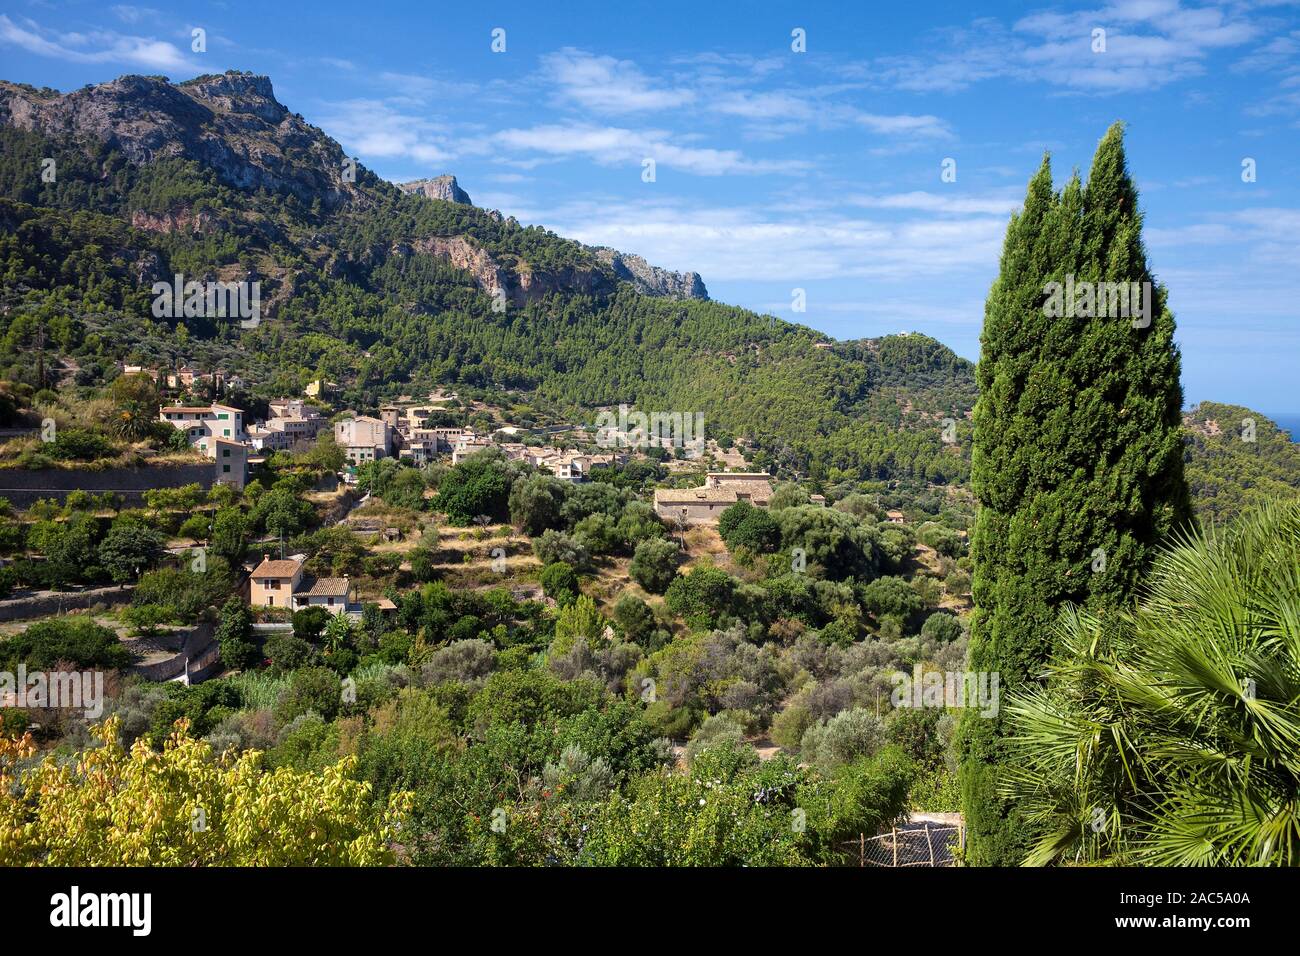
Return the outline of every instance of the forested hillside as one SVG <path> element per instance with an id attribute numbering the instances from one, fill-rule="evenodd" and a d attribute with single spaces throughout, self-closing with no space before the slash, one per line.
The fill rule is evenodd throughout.
<path id="1" fill-rule="evenodd" d="M 131 77 L 63 96 L 0 83 L 0 268 L 3 272 L 0 376 L 42 388 L 71 373 L 85 386 L 111 379 L 119 362 L 172 365 L 188 359 L 239 374 L 270 396 L 321 378 L 340 383 L 342 404 L 371 409 L 386 396 L 444 383 L 527 391 L 571 414 L 624 403 L 648 410 L 703 412 L 710 435 L 748 438 L 759 450 L 758 462 L 827 482 L 865 479 L 962 480 L 966 475 L 966 416 L 975 399 L 973 365 L 920 334 L 817 347 L 825 338 L 813 330 L 710 301 L 671 299 L 639 294 L 582 245 L 476 207 L 406 194 L 357 165 L 352 180 L 340 146 L 274 101 L 267 79 L 234 72 L 175 86 L 160 78 Z M 255 330 L 211 318 L 154 319 L 151 286 L 179 273 L 188 280 L 261 281 L 263 320 Z M 131 127 L 115 120 L 121 105 L 149 106 L 148 121 Z M 44 382 L 27 356 L 39 347 L 49 351 Z M 58 164 L 54 182 L 42 181 L 42 161 L 49 156 Z M 943 442 L 943 418 L 956 420 L 956 442 Z"/>
<path id="2" fill-rule="evenodd" d="M 1189 452 L 1187 478 L 1201 520 L 1222 525 L 1234 520 L 1246 511 L 1274 499 L 1300 498 L 1300 448 L 1266 416 L 1241 406 L 1202 402 L 1185 415 Z"/>

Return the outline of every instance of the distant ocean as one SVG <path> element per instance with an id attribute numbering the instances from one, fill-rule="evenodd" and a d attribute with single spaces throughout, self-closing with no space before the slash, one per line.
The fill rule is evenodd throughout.
<path id="1" fill-rule="evenodd" d="M 1270 416 L 1277 424 L 1281 428 L 1290 432 L 1292 442 L 1296 442 L 1300 443 L 1300 414 L 1283 414 Z"/>

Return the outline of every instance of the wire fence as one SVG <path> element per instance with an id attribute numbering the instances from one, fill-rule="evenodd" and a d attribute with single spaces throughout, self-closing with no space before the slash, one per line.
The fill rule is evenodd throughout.
<path id="1" fill-rule="evenodd" d="M 894 827 L 888 832 L 869 838 L 862 834 L 858 839 L 840 845 L 851 862 L 855 857 L 858 866 L 903 867 L 949 867 L 957 865 L 954 849 L 963 846 L 964 832 L 960 825 L 938 825 L 927 822 L 917 822 Z"/>

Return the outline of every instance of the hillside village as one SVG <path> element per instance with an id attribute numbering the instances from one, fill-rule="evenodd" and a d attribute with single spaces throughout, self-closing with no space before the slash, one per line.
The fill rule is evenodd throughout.
<path id="1" fill-rule="evenodd" d="M 655 488 L 650 500 L 658 517 L 673 528 L 716 524 L 727 507 L 743 501 L 765 509 L 774 489 L 770 473 L 744 471 L 744 459 L 736 450 L 724 451 L 714 442 L 692 442 L 675 456 L 673 438 L 562 422 L 530 429 L 499 422 L 484 426 L 435 424 L 431 421 L 459 403 L 455 392 L 434 391 L 421 401 L 405 396 L 380 405 L 375 416 L 335 409 L 326 399 L 331 387 L 322 381 L 310 383 L 302 396 L 268 399 L 266 416 L 253 419 L 243 409 L 219 400 L 194 401 L 200 395 L 227 395 L 246 386 L 243 379 L 183 363 L 172 371 L 126 364 L 120 369 L 121 380 L 148 379 L 165 400 L 157 406 L 158 421 L 171 426 L 193 452 L 212 463 L 211 476 L 198 482 L 203 488 L 219 483 L 241 492 L 275 453 L 304 454 L 316 447 L 321 434 L 330 435 L 343 460 L 337 474 L 341 487 L 356 487 L 360 468 L 385 460 L 418 469 L 438 464 L 455 466 L 486 450 L 571 484 L 591 481 L 593 468 L 611 472 L 633 460 L 651 461 L 646 449 L 656 449 L 655 460 L 665 460 L 671 475 L 689 467 L 699 483 Z M 301 606 L 308 606 L 307 592 L 319 585 L 312 579 L 303 582 L 300 565 L 278 583 L 292 594 L 305 593 Z M 324 604 L 359 615 L 359 606 L 340 591 Z M 255 587 L 250 597 L 255 605 L 274 606 L 271 584 Z M 826 497 L 813 493 L 807 502 L 824 507 Z M 137 501 L 150 489 L 137 488 L 129 495 Z M 693 468 L 696 461 L 711 463 L 715 470 Z M 901 512 L 890 510 L 889 520 L 902 522 Z M 281 596 L 280 607 L 298 607 Z M 254 583 L 271 576 L 253 574 Z M 77 487 L 62 491 L 77 497 Z M 87 475 L 88 487 L 100 483 Z"/>
<path id="2" fill-rule="evenodd" d="M 754 577 L 756 559 L 780 544 L 772 523 L 747 528 L 728 545 L 727 515 L 794 505 L 828 510 L 828 498 L 748 468 L 740 449 L 702 440 L 697 448 L 671 448 L 671 441 L 556 420 L 531 427 L 510 425 L 506 407 L 444 391 L 383 402 L 372 415 L 331 406 L 328 387 L 265 401 L 266 415 L 255 417 L 231 402 L 199 398 L 234 391 L 227 379 L 186 366 L 175 374 L 134 367 L 120 369 L 121 391 L 156 390 L 160 448 L 182 441 L 193 457 L 212 463 L 207 477 L 186 488 L 143 488 L 117 501 L 90 493 L 104 480 L 101 472 L 62 465 L 59 473 L 82 474 L 86 485 L 34 503 L 13 527 L 25 529 L 26 553 L 12 548 L 4 564 L 10 591 L 0 608 L 11 629 L 47 605 L 49 593 L 70 608 L 85 594 L 88 619 L 103 622 L 137 657 L 140 673 L 160 674 L 159 665 L 185 657 L 175 679 L 186 685 L 241 671 L 254 661 L 244 651 L 222 661 L 220 631 L 230 612 L 220 593 L 233 594 L 251 613 L 249 639 L 274 669 L 280 635 L 305 633 L 296 622 L 303 612 L 347 619 L 352 629 L 382 629 L 398 623 L 410 588 L 433 578 L 478 590 L 507 585 L 512 599 L 562 609 L 575 593 L 572 583 L 559 592 L 547 574 L 562 566 L 578 573 L 600 614 L 612 616 L 633 597 L 645 607 L 661 605 L 668 569 L 728 568 L 728 573 Z M 641 568 L 640 536 L 620 545 L 590 517 L 576 523 L 539 521 L 513 500 L 461 513 L 438 513 L 448 475 L 484 467 L 515 473 L 514 486 L 550 481 L 573 488 L 577 499 L 622 501 L 655 541 L 653 567 Z M 139 559 L 159 570 L 122 576 L 119 589 L 108 595 L 92 576 L 54 575 L 60 534 L 90 519 L 106 541 L 136 513 L 149 526 Z M 171 614 L 160 611 L 151 574 L 178 584 L 200 553 L 221 566 L 228 557 L 230 574 L 210 592 L 213 605 Z M 932 549 L 916 540 L 912 560 L 925 575 L 948 575 L 949 598 L 941 585 L 926 592 L 935 607 L 963 608 L 965 582 L 954 562 L 967 532 L 958 527 Z M 881 527 L 906 527 L 903 510 L 884 507 L 876 513 Z M 145 648 L 170 633 L 185 654 L 169 656 Z M 241 526 L 234 550 L 221 540 L 225 520 Z M 284 521 L 265 511 L 272 498 L 291 513 Z M 476 425 L 447 423 L 473 409 Z M 415 482 L 414 497 L 392 489 Z M 853 495 L 867 514 L 876 507 Z"/>
<path id="3" fill-rule="evenodd" d="M 357 484 L 359 467 L 388 459 L 419 468 L 444 460 L 455 466 L 473 455 L 489 450 L 570 483 L 589 481 L 592 468 L 613 469 L 628 462 L 628 452 L 585 452 L 576 449 L 595 441 L 618 448 L 633 446 L 672 448 L 671 438 L 639 439 L 626 433 L 601 435 L 582 425 L 552 427 L 566 435 L 562 446 L 520 441 L 526 430 L 507 424 L 478 434 L 473 427 L 428 427 L 430 418 L 456 399 L 455 393 L 434 392 L 421 402 L 408 398 L 381 405 L 378 417 L 344 412 L 327 417 L 330 408 L 314 396 L 270 400 L 268 419 L 247 423 L 242 409 L 215 402 L 204 405 L 160 405 L 159 418 L 183 432 L 191 446 L 216 463 L 213 480 L 242 491 L 251 470 L 264 464 L 269 451 L 303 451 L 315 444 L 318 434 L 333 427 L 334 442 L 347 460 L 338 477 L 349 485 Z M 741 501 L 766 510 L 773 492 L 771 475 L 765 472 L 707 471 L 698 487 L 656 488 L 652 498 L 655 512 L 669 526 L 716 525 L 727 508 Z M 303 579 L 301 558 L 265 560 L 251 572 L 250 603 L 259 606 L 299 608 L 319 606 L 360 619 L 361 607 L 347 578 Z M 175 375 L 128 367 L 122 374 L 143 374 L 174 389 L 192 388 L 196 381 L 210 382 L 217 392 L 222 382 L 219 372 L 207 377 L 187 367 Z M 811 494 L 808 503 L 825 507 L 825 495 Z M 888 521 L 902 523 L 902 512 L 888 511 Z M 392 602 L 385 599 L 380 606 L 392 610 Z"/>
<path id="4" fill-rule="evenodd" d="M 672 438 L 639 438 L 623 433 L 604 435 L 585 425 L 555 425 L 544 432 L 565 435 L 561 447 L 549 443 L 546 434 L 535 436 L 529 430 L 506 424 L 477 433 L 474 427 L 427 427 L 431 415 L 445 410 L 446 402 L 456 401 L 456 394 L 432 393 L 425 401 L 401 400 L 380 406 L 378 417 L 346 411 L 330 414 L 329 406 L 311 397 L 271 399 L 268 418 L 248 423 L 243 410 L 220 402 L 186 405 L 178 397 L 172 404 L 158 406 L 159 419 L 183 432 L 190 446 L 217 464 L 213 479 L 243 489 L 250 470 L 264 463 L 270 451 L 302 451 L 314 444 L 319 434 L 332 427 L 335 442 L 348 461 L 339 478 L 355 485 L 358 466 L 388 458 L 420 468 L 445 458 L 453 465 L 489 448 L 501 452 L 507 460 L 521 462 L 571 482 L 587 481 L 593 468 L 611 468 L 627 463 L 627 452 L 601 452 L 599 446 L 673 448 Z M 771 492 L 770 474 L 734 472 L 717 479 L 710 473 L 701 491 L 714 505 L 692 510 L 690 520 L 718 520 L 717 506 L 743 499 L 765 504 Z M 189 372 L 188 378 L 126 367 L 123 375 L 142 374 L 175 388 L 191 388 L 199 373 Z M 666 495 L 655 503 L 662 517 L 674 517 L 673 507 L 685 503 L 685 498 Z M 221 377 L 214 373 L 211 380 L 219 391 Z M 536 440 L 529 442 L 515 440 L 525 435 Z M 577 450 L 583 446 L 597 448 L 592 451 Z M 698 452 L 688 452 L 685 457 L 698 457 Z"/>

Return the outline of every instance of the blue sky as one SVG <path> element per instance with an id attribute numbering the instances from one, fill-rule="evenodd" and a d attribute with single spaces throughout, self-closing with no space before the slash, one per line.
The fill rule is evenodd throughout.
<path id="1" fill-rule="evenodd" d="M 736 4 L 676 3 L 186 3 L 156 7 L 22 0 L 0 3 L 0 77 L 67 90 L 127 73 L 163 73 L 176 80 L 237 67 L 271 75 L 280 100 L 329 132 L 366 165 L 393 181 L 454 172 L 474 201 L 585 242 L 611 245 L 674 269 L 699 271 L 714 298 L 807 323 L 841 339 L 920 329 L 976 359 L 983 301 L 994 275 L 1004 228 L 1044 150 L 1051 151 L 1058 182 L 1089 163 L 1098 138 L 1113 119 L 1128 122 L 1128 156 L 1143 198 L 1149 256 L 1179 318 L 1186 398 L 1238 402 L 1268 413 L 1300 412 L 1300 5 L 1276 0 L 1207 3 L 1149 0 L 1085 3 Z M 192 52 L 193 29 L 206 30 L 207 52 Z M 806 313 L 792 311 L 794 289 L 806 290 Z M 1242 182 L 1242 162 L 1255 161 L 1256 182 Z M 504 29 L 505 52 L 491 50 L 496 28 Z M 955 160 L 955 182 L 941 179 L 946 159 Z M 655 160 L 654 182 L 643 181 L 644 160 Z M 795 29 L 804 30 L 806 51 L 793 51 Z M 1093 50 L 1097 29 L 1105 30 L 1105 51 Z"/>

